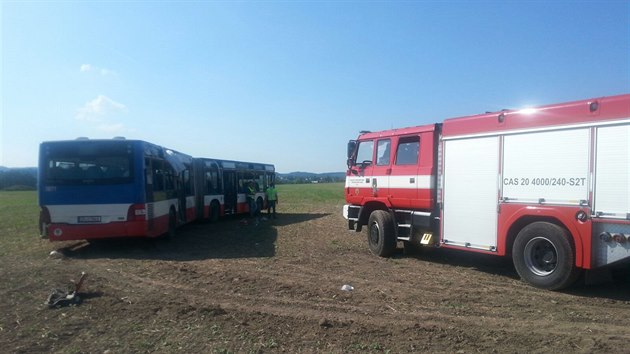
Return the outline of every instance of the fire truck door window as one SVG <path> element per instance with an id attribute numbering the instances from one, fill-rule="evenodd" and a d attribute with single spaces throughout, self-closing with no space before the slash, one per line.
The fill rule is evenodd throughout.
<path id="1" fill-rule="evenodd" d="M 360 164 L 365 162 L 365 164 L 372 164 L 373 152 L 374 143 L 371 139 L 370 141 L 364 141 L 360 142 L 357 154 L 356 163 L 356 164 Z"/>
<path id="2" fill-rule="evenodd" d="M 390 139 L 386 139 L 382 140 L 378 140 L 377 145 L 377 165 L 382 166 L 389 165 L 390 163 L 390 153 L 391 149 L 390 148 L 391 144 Z"/>
<path id="3" fill-rule="evenodd" d="M 420 144 L 419 137 L 415 136 L 413 137 L 405 137 L 400 139 L 398 143 L 396 158 L 396 165 L 414 165 L 418 163 L 419 149 Z"/>

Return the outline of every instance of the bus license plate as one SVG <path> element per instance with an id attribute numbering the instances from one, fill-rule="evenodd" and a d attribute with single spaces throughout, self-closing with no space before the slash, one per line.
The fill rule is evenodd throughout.
<path id="1" fill-rule="evenodd" d="M 101 222 L 101 217 L 99 216 L 79 216 L 78 218 L 78 222 L 81 223 L 96 223 Z"/>

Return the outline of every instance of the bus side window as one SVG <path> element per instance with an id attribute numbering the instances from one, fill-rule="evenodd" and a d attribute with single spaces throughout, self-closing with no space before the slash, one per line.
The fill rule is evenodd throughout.
<path id="1" fill-rule="evenodd" d="M 153 160 L 153 183 L 154 187 L 153 188 L 154 192 L 164 191 L 164 176 L 162 168 L 162 161 L 158 160 Z"/>
<path id="2" fill-rule="evenodd" d="M 171 191 L 175 190 L 175 186 L 174 175 L 173 171 L 170 166 L 165 164 L 163 171 L 164 177 L 164 189 L 167 191 Z"/>
<path id="3" fill-rule="evenodd" d="M 183 171 L 183 176 L 184 190 L 186 195 L 189 196 L 193 195 L 191 179 L 190 178 L 190 167 L 186 167 L 189 168 Z"/>

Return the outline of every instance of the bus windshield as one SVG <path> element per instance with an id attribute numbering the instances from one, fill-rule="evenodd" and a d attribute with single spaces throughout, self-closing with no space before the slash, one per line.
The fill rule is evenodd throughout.
<path id="1" fill-rule="evenodd" d="M 43 169 L 44 185 L 84 185 L 117 184 L 130 183 L 133 178 L 133 156 L 131 144 L 110 142 L 85 142 L 80 144 L 51 144 L 45 147 L 42 167 Z"/>

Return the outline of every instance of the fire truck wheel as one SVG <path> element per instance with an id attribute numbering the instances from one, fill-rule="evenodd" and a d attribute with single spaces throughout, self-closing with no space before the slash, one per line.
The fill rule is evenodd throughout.
<path id="1" fill-rule="evenodd" d="M 368 226 L 368 244 L 370 251 L 376 255 L 383 257 L 391 256 L 394 252 L 396 247 L 396 241 L 394 231 L 394 223 L 392 217 L 388 212 L 381 210 L 376 210 L 370 214 Z"/>
<path id="2" fill-rule="evenodd" d="M 550 290 L 557 290 L 565 288 L 573 284 L 579 275 L 579 270 L 575 265 L 575 253 L 574 248 L 569 240 L 570 235 L 563 227 L 547 222 L 534 222 L 523 228 L 518 234 L 513 246 L 513 262 L 516 269 L 521 278 L 535 287 Z"/>
<path id="3" fill-rule="evenodd" d="M 209 218 L 211 222 L 215 222 L 218 221 L 219 217 L 220 209 L 219 203 L 215 200 L 211 202 L 210 209 L 210 213 Z"/>

